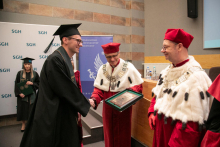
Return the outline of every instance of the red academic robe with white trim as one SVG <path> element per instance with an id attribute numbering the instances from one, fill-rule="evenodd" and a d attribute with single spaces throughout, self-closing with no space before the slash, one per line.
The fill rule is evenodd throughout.
<path id="1" fill-rule="evenodd" d="M 122 112 L 120 112 L 114 109 L 108 105 L 104 102 L 103 103 L 103 113 L 102 111 L 103 119 L 104 135 L 105 143 L 105 147 L 130 147 L 131 145 L 131 122 L 132 110 L 132 106 L 128 108 Z M 97 88 L 94 88 L 94 90 L 91 97 L 92 97 L 96 99 L 96 103 L 99 104 L 101 100 L 104 100 L 116 94 L 116 92 L 109 92 L 111 91 L 106 92 L 101 90 Z M 143 84 L 132 87 L 131 88 L 132 90 L 142 93 L 142 85 Z"/>
<path id="2" fill-rule="evenodd" d="M 132 106 L 128 108 L 122 112 L 120 112 L 114 109 L 108 105 L 104 102 L 103 103 L 103 110 L 102 114 L 103 118 L 104 138 L 105 142 L 105 147 L 130 147 L 131 145 L 131 122 L 132 110 Z M 116 94 L 118 92 L 111 92 L 109 86 L 109 91 L 107 92 L 102 90 L 95 87 L 93 92 L 91 98 L 96 100 L 96 105 L 98 105 L 102 99 L 103 101 L 106 99 Z M 138 85 L 136 85 L 130 88 L 135 91 L 138 92 L 142 93 L 142 84 Z M 112 68 L 112 72 L 113 72 L 115 68 Z M 119 61 L 117 65 L 116 66 L 121 62 Z"/>
<path id="3" fill-rule="evenodd" d="M 171 117 L 167 118 L 167 124 L 164 123 L 164 116 L 163 114 L 160 120 L 158 119 L 158 115 L 156 115 L 156 124 L 154 129 L 153 146 L 154 147 L 198 147 L 201 141 L 203 136 L 204 136 L 204 132 L 199 132 L 198 128 L 198 123 L 190 121 L 187 124 L 185 130 L 182 130 L 182 123 L 181 121 L 177 121 L 174 125 L 171 125 L 172 119 Z M 154 112 L 154 110 L 155 98 L 153 98 L 151 102 L 151 104 L 148 110 L 148 116 L 150 116 L 150 114 Z"/>
<path id="4" fill-rule="evenodd" d="M 158 113 L 156 116 L 154 131 L 153 143 L 153 147 L 197 147 L 199 146 L 204 135 L 204 130 L 201 132 L 199 132 L 199 126 L 197 122 L 193 122 L 191 121 L 187 122 L 185 130 L 182 129 L 182 122 L 178 120 L 172 125 L 171 126 L 172 119 L 171 117 L 167 118 L 167 124 L 164 123 L 164 115 L 162 114 L 160 121 L 158 118 Z M 156 102 L 155 97 L 151 100 L 150 108 L 149 106 L 148 112 L 148 116 L 149 118 L 150 114 L 154 112 L 154 106 Z M 177 67 L 181 66 L 188 62 L 189 61 L 188 59 L 177 65 L 175 66 Z"/>

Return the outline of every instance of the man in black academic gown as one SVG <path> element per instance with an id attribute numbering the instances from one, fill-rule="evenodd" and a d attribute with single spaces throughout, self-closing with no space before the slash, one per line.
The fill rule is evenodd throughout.
<path id="1" fill-rule="evenodd" d="M 90 105 L 94 106 L 94 104 L 85 98 L 76 85 L 76 82 L 70 58 L 76 53 L 79 53 L 79 48 L 82 47 L 82 43 L 81 36 L 77 29 L 81 24 L 75 24 L 71 25 L 61 25 L 58 29 L 53 35 L 60 35 L 61 43 L 63 45 L 53 52 L 46 60 L 44 64 L 40 75 L 40 79 L 39 92 L 36 101 L 21 142 L 20 147 L 80 147 L 79 137 L 78 133 L 77 122 L 78 116 L 78 112 L 85 117 L 89 111 Z M 48 47 L 45 51 L 49 51 L 48 50 L 52 44 L 53 40 Z"/>

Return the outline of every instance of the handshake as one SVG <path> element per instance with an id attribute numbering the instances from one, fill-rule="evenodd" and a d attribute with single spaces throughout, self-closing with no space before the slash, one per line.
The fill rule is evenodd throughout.
<path id="1" fill-rule="evenodd" d="M 95 101 L 93 99 L 89 99 L 90 104 L 94 109 L 96 105 L 95 106 Z"/>

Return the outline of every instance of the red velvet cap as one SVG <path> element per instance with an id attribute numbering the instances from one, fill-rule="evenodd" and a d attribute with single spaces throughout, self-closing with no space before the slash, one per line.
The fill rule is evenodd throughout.
<path id="1" fill-rule="evenodd" d="M 108 44 L 101 45 L 105 54 L 108 54 L 118 52 L 119 50 L 120 43 L 115 43 L 109 42 L 111 43 L 106 43 Z"/>
<path id="2" fill-rule="evenodd" d="M 182 29 L 167 29 L 166 33 L 165 34 L 164 40 L 168 40 L 178 43 L 182 43 L 184 47 L 188 48 L 192 41 L 194 37 L 190 34 L 186 32 Z"/>

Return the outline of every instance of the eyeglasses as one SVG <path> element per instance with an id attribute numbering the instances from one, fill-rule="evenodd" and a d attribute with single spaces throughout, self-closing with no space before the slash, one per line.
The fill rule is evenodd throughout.
<path id="1" fill-rule="evenodd" d="M 163 51 L 167 51 L 165 50 L 171 46 L 163 46 L 162 49 Z"/>
<path id="2" fill-rule="evenodd" d="M 75 39 L 78 43 L 78 44 L 82 43 L 83 45 L 83 41 L 79 39 L 68 37 L 70 39 Z"/>
<path id="3" fill-rule="evenodd" d="M 106 56 L 107 60 L 108 59 L 114 58 L 118 56 L 119 52 L 116 54 L 118 55 Z"/>
<path id="4" fill-rule="evenodd" d="M 171 46 L 162 46 L 162 49 L 160 50 L 167 51 L 165 50 Z M 173 42 L 175 46 L 179 44 L 180 43 L 177 43 Z"/>

